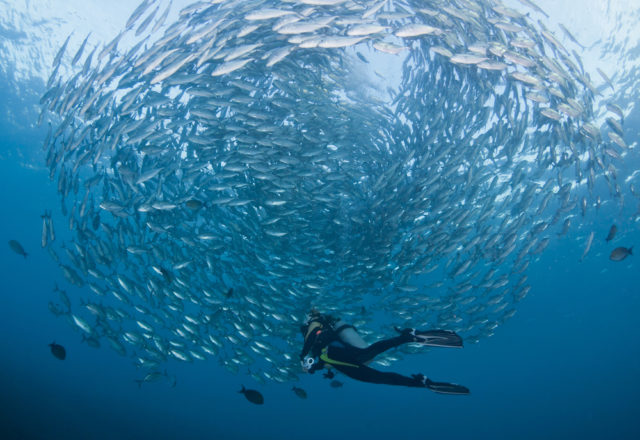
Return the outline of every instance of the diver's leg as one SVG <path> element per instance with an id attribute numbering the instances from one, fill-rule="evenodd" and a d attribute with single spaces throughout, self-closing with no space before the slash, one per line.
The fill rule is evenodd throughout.
<path id="1" fill-rule="evenodd" d="M 337 370 L 350 377 L 357 380 L 370 383 L 425 388 L 425 383 L 421 378 L 415 377 L 411 378 L 392 372 L 382 372 L 363 365 L 353 366 L 337 365 L 333 365 Z"/>
<path id="2" fill-rule="evenodd" d="M 387 350 L 398 346 L 410 341 L 406 335 L 402 335 L 397 337 L 379 341 L 365 348 L 360 348 L 349 345 L 331 343 L 328 348 L 328 355 L 330 359 L 337 360 L 341 362 L 345 362 L 351 364 L 365 364 L 369 362 L 379 354 Z"/>
<path id="3" fill-rule="evenodd" d="M 353 348 L 353 356 L 361 363 L 365 363 L 370 361 L 378 355 L 390 349 L 395 348 L 403 344 L 414 341 L 412 335 L 403 334 L 399 336 L 379 341 L 363 349 Z"/>

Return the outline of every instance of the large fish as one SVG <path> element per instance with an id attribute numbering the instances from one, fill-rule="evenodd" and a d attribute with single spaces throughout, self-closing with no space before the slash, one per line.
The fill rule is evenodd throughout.
<path id="1" fill-rule="evenodd" d="M 50 343 L 52 344 L 49 344 L 51 352 L 56 359 L 65 360 L 66 358 L 66 352 L 65 348 L 61 345 L 54 342 Z"/>
<path id="2" fill-rule="evenodd" d="M 624 260 L 627 256 L 632 255 L 632 247 L 627 248 L 625 247 L 616 247 L 611 253 L 609 258 L 613 261 L 620 261 Z"/>
<path id="3" fill-rule="evenodd" d="M 244 395 L 248 401 L 255 404 L 260 405 L 264 403 L 264 399 L 263 395 L 259 392 L 255 390 L 251 389 L 246 389 L 243 385 L 242 388 L 239 392 L 240 393 L 244 394 Z"/>
<path id="4" fill-rule="evenodd" d="M 25 259 L 28 255 L 27 253 L 19 242 L 15 240 L 10 240 L 8 243 L 11 249 L 16 253 L 25 257 Z"/>
<path id="5" fill-rule="evenodd" d="M 307 394 L 305 390 L 299 387 L 294 387 L 296 386 L 292 387 L 292 390 L 296 395 L 297 396 L 302 399 L 306 399 L 307 398 Z"/>

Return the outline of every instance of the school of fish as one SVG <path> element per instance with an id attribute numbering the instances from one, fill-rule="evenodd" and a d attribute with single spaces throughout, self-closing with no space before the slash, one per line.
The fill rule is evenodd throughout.
<path id="1" fill-rule="evenodd" d="M 69 37 L 55 58 L 40 122 L 50 125 L 44 145 L 50 178 L 55 180 L 73 240 L 57 245 L 50 213 L 43 214 L 42 241 L 69 283 L 82 288 L 83 298 L 70 298 L 61 288 L 49 309 L 70 323 L 91 347 L 106 345 L 144 369 L 157 373 L 168 360 L 191 362 L 212 358 L 232 372 L 247 372 L 258 381 L 291 381 L 301 373 L 297 356 L 301 342 L 299 327 L 312 306 L 353 323 L 368 340 L 394 334 L 393 326 L 453 329 L 470 344 L 486 337 L 512 316 L 529 291 L 527 267 L 558 236 L 602 203 L 601 194 L 623 203 L 616 163 L 632 152 L 623 139 L 623 109 L 608 102 L 606 124 L 595 123 L 597 90 L 575 50 L 568 50 L 544 24 L 544 13 L 532 2 L 521 0 L 526 14 L 492 0 L 213 0 L 197 2 L 179 11 L 171 22 L 172 2 L 145 0 L 134 11 L 122 32 L 112 41 L 92 49 L 86 40 L 68 53 Z M 383 366 L 418 348 L 409 347 L 379 358 Z M 384 65 L 401 66 L 395 79 L 373 71 Z M 120 51 L 124 36 L 136 43 Z M 62 63 L 73 74 L 59 74 Z"/>

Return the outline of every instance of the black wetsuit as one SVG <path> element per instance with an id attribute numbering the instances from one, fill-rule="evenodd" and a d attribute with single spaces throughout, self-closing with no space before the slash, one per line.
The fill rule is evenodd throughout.
<path id="1" fill-rule="evenodd" d="M 361 348 L 355 347 L 338 340 L 330 343 L 327 348 L 326 352 L 321 355 L 320 359 L 325 363 L 330 365 L 344 374 L 354 379 L 366 382 L 381 384 L 396 385 L 412 387 L 424 387 L 424 384 L 418 379 L 401 375 L 396 373 L 379 371 L 365 365 L 369 361 L 373 360 L 376 356 L 385 351 L 413 341 L 411 335 L 401 335 L 396 337 L 376 342 L 366 348 Z"/>
<path id="2" fill-rule="evenodd" d="M 323 368 L 329 365 L 344 374 L 354 379 L 370 383 L 394 385 L 413 387 L 425 387 L 424 383 L 417 377 L 408 377 L 396 373 L 379 371 L 364 365 L 383 352 L 415 340 L 411 334 L 404 334 L 374 343 L 365 348 L 359 348 L 343 342 L 337 337 L 342 328 L 336 331 L 328 330 L 334 334 L 329 343 L 319 350 L 316 344 L 316 350 L 311 350 L 313 354 L 319 355 L 319 361 L 310 372 Z"/>
<path id="3" fill-rule="evenodd" d="M 379 341 L 364 348 L 359 348 L 343 341 L 339 336 L 341 332 L 347 328 L 356 328 L 351 325 L 344 324 L 336 328 L 339 320 L 332 317 L 315 313 L 301 328 L 305 340 L 300 356 L 304 369 L 311 373 L 329 366 L 354 379 L 368 383 L 395 385 L 420 388 L 427 388 L 435 392 L 446 394 L 469 394 L 468 388 L 457 384 L 433 381 L 421 374 L 415 374 L 410 377 L 391 372 L 381 372 L 365 365 L 381 353 L 409 342 L 419 342 L 425 345 L 448 347 L 462 347 L 462 339 L 455 332 L 447 330 L 437 330 L 417 331 L 413 329 L 396 329 L 400 334 L 395 337 Z"/>

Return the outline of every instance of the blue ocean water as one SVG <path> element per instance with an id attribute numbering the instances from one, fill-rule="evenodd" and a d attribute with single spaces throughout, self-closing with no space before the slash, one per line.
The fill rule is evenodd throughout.
<path id="1" fill-rule="evenodd" d="M 487 439 L 640 438 L 640 331 L 637 318 L 640 308 L 637 255 L 615 263 L 607 257 L 614 246 L 635 246 L 640 240 L 634 197 L 628 194 L 629 209 L 620 214 L 613 201 L 581 220 L 588 228 L 573 227 L 567 236 L 553 240 L 545 252 L 532 262 L 528 270 L 531 292 L 519 305 L 515 317 L 496 329 L 495 335 L 459 350 L 431 349 L 396 362 L 387 369 L 407 374 L 420 371 L 436 380 L 456 382 L 470 387 L 470 396 L 442 396 L 426 390 L 364 384 L 343 377 L 344 387 L 334 389 L 317 373 L 294 384 L 307 390 L 309 398 L 301 401 L 291 390 L 292 384 L 258 384 L 242 374 L 233 375 L 211 360 L 193 363 L 168 362 L 167 369 L 178 379 L 175 388 L 164 382 L 136 385 L 142 373 L 108 348 L 91 349 L 66 322 L 53 316 L 47 308 L 56 282 L 75 295 L 78 288 L 66 284 L 57 265 L 40 245 L 41 213 L 60 204 L 55 183 L 49 180 L 41 148 L 45 130 L 35 126 L 37 100 L 45 85 L 23 82 L 4 64 L 0 94 L 0 179 L 2 288 L 0 302 L 0 438 L 127 439 L 131 438 L 316 439 L 324 438 Z M 627 144 L 639 141 L 640 121 L 637 107 L 624 121 Z M 242 385 L 259 390 L 266 397 L 264 406 L 251 405 L 238 391 Z M 48 344 L 54 341 L 65 346 L 68 357 L 62 362 L 51 355 Z M 594 245 L 583 262 L 579 262 L 589 231 L 595 231 Z M 26 259 L 14 253 L 6 243 L 17 239 L 30 255 Z M 56 215 L 57 240 L 65 240 L 66 218 Z M 617 223 L 619 232 L 612 244 L 604 240 L 612 223 Z M 625 173 L 631 175 L 640 163 L 629 161 Z"/>

